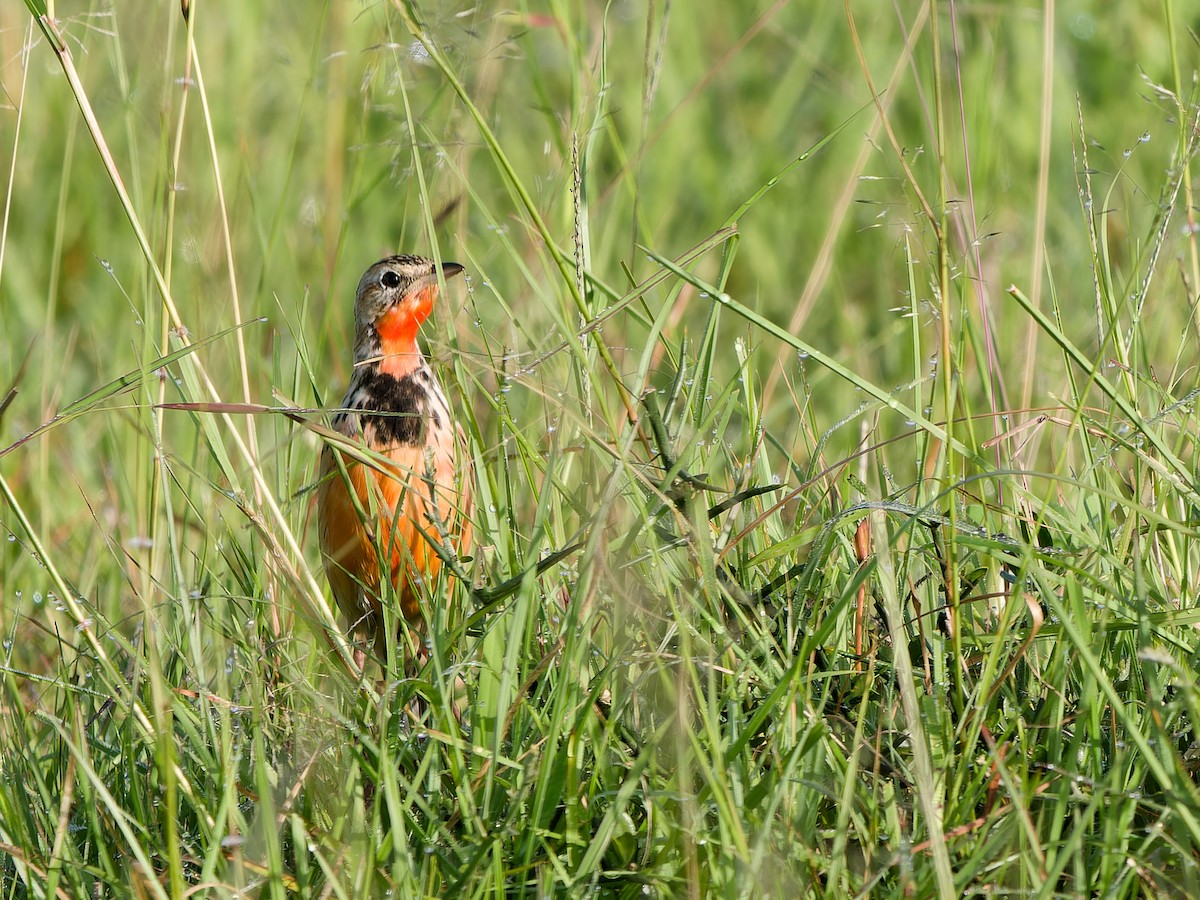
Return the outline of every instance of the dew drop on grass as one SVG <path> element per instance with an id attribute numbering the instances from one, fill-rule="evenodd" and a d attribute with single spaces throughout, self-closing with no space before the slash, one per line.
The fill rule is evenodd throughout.
<path id="1" fill-rule="evenodd" d="M 39 591 L 35 591 L 32 596 L 33 602 L 40 605 L 43 601 L 43 594 Z"/>

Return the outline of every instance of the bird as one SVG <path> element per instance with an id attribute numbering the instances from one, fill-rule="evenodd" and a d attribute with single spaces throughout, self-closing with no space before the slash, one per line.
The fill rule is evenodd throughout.
<path id="1" fill-rule="evenodd" d="M 394 596 L 407 629 L 401 623 L 396 646 L 410 658 L 417 649 L 403 637 L 420 635 L 426 624 L 426 606 L 442 566 L 442 555 L 449 549 L 462 558 L 470 547 L 473 472 L 464 428 L 454 420 L 447 398 L 417 343 L 418 328 L 429 317 L 439 293 L 438 271 L 446 279 L 463 272 L 463 265 L 410 255 L 392 255 L 373 263 L 359 279 L 355 301 L 354 370 L 341 406 L 332 416 L 332 430 L 370 450 L 356 453 L 341 442 L 327 441 L 321 452 L 317 498 L 319 539 L 325 572 L 338 607 L 349 620 L 356 664 L 362 671 L 369 646 L 382 658 L 386 643 L 384 603 Z"/>

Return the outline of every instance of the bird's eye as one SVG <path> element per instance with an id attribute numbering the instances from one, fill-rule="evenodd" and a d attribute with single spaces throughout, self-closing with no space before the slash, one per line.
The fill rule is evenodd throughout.
<path id="1" fill-rule="evenodd" d="M 383 273 L 380 280 L 383 286 L 389 288 L 397 288 L 401 283 L 401 278 L 396 272 L 389 270 Z"/>

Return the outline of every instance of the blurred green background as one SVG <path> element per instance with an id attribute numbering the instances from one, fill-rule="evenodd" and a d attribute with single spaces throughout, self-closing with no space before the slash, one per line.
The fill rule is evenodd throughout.
<path id="1" fill-rule="evenodd" d="M 427 4 L 422 14 L 564 247 L 572 242 L 571 143 L 576 135 L 587 147 L 592 267 L 619 286 L 623 261 L 640 277 L 651 269 L 635 242 L 674 256 L 709 234 L 786 164 L 840 128 L 833 140 L 782 179 L 739 222 L 742 240 L 729 291 L 870 378 L 901 383 L 909 371 L 907 327 L 892 309 L 909 305 L 902 239 L 911 233 L 917 265 L 927 271 L 933 244 L 898 161 L 879 129 L 841 4 L 796 2 L 708 5 L 561 4 L 497 12 L 475 5 Z M 226 9 L 199 4 L 197 39 L 225 192 L 243 319 L 267 315 L 271 323 L 247 330 L 253 360 L 293 351 L 283 320 L 304 321 L 330 384 L 343 382 L 350 296 L 358 272 L 385 251 L 428 251 L 412 155 L 420 154 L 443 253 L 466 263 L 491 286 L 473 298 L 482 326 L 516 348 L 533 349 L 545 335 L 536 242 L 461 105 L 384 4 L 313 4 Z M 1031 270 L 1035 245 L 1044 241 L 1049 272 L 1058 272 L 1066 327 L 1082 339 L 1094 328 L 1087 239 L 1077 184 L 1080 104 L 1099 195 L 1109 204 L 1116 259 L 1129 259 L 1148 228 L 1177 139 L 1176 111 L 1151 85 L 1174 87 L 1166 13 L 1187 59 L 1196 50 L 1185 30 L 1197 21 L 1195 3 L 1055 3 L 1051 70 L 1045 71 L 1042 14 L 1036 5 L 967 3 L 954 6 L 961 84 L 948 84 L 946 151 L 955 216 L 977 234 L 982 273 L 959 269 L 958 282 L 980 276 L 1007 365 L 1019 365 L 1029 349 L 1002 292 L 1012 282 L 1030 293 L 1047 274 Z M 0 370 L 11 379 L 32 344 L 32 365 L 4 425 L 17 438 L 61 403 L 138 364 L 139 320 L 157 307 L 126 224 L 53 56 L 31 29 L 23 10 L 10 3 L 2 21 L 5 159 L 12 167 L 0 309 Z M 203 336 L 234 323 L 208 143 L 198 104 L 185 123 L 178 172 L 169 159 L 186 78 L 184 22 L 175 3 L 58 6 L 57 14 L 123 178 L 161 251 L 168 192 L 175 190 L 173 289 L 189 330 Z M 920 28 L 913 57 L 904 56 L 906 33 L 925 19 L 920 5 L 850 4 L 870 75 L 890 106 L 892 128 L 927 198 L 938 197 L 928 29 Z M 1042 124 L 1049 137 L 1044 233 L 1036 232 Z M 1182 303 L 1158 302 L 1166 336 L 1190 320 Z M 231 343 L 206 350 L 219 377 Z M 962 285 L 967 315 L 978 315 L 972 286 Z M 527 272 L 509 264 L 513 251 L 533 260 Z M 410 133 L 401 87 L 408 91 L 416 133 Z M 919 300 L 930 301 L 927 278 L 918 281 Z M 256 372 L 255 388 L 268 391 L 266 372 Z M 970 196 L 963 145 L 970 151 Z"/>

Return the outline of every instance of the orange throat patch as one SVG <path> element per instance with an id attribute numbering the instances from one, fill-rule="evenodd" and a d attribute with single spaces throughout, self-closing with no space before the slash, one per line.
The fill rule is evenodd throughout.
<path id="1" fill-rule="evenodd" d="M 436 285 L 431 285 L 410 296 L 405 297 L 385 313 L 373 324 L 380 340 L 382 355 L 379 365 L 380 369 L 400 378 L 418 367 L 422 359 L 416 339 L 420 324 L 428 317 L 432 309 L 437 291 Z"/>

